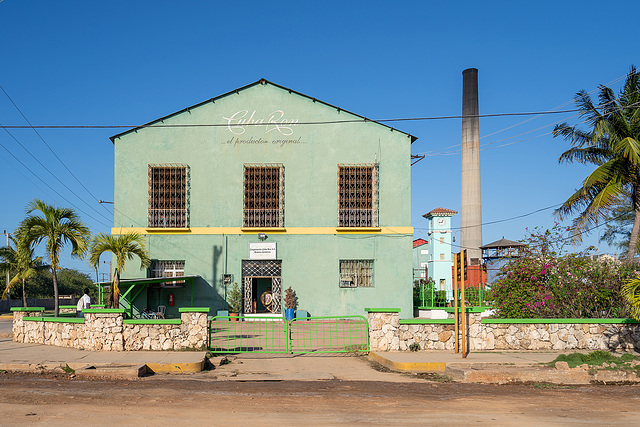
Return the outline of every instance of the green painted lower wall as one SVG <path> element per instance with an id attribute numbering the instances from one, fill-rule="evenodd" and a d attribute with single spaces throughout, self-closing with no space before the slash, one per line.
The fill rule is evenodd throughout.
<path id="1" fill-rule="evenodd" d="M 399 308 L 410 318 L 412 314 L 412 235 L 269 235 L 266 242 L 275 242 L 277 246 L 277 259 L 282 260 L 282 291 L 291 286 L 298 296 L 298 309 L 307 310 L 311 316 L 365 314 L 365 307 L 391 306 Z M 150 258 L 160 260 L 185 260 L 185 275 L 198 275 L 202 277 L 194 281 L 194 306 L 211 308 L 212 313 L 220 309 L 226 309 L 225 297 L 226 289 L 222 285 L 222 273 L 233 274 L 232 283 L 242 284 L 242 260 L 249 259 L 249 242 L 259 242 L 257 235 L 146 235 Z M 174 289 L 149 289 L 139 295 L 134 304 L 140 308 L 148 307 L 153 310 L 159 305 L 167 305 L 167 317 L 179 317 L 178 308 L 191 306 L 191 288 L 187 287 Z M 373 288 L 339 288 L 339 259 L 374 259 Z M 145 277 L 147 273 L 139 270 L 139 263 L 132 261 L 126 265 L 123 278 L 134 278 Z M 175 303 L 173 307 L 168 306 L 168 294 L 173 294 Z"/>

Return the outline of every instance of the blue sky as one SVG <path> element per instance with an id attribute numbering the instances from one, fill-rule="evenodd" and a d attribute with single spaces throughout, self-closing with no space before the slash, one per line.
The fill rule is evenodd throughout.
<path id="1" fill-rule="evenodd" d="M 578 90 L 594 91 L 598 84 L 609 84 L 617 90 L 631 64 L 639 65 L 637 27 L 625 23 L 625 18 L 638 15 L 640 3 L 632 1 L 444 2 L 298 2 L 112 1 L 108 2 L 4 0 L 0 2 L 0 38 L 2 45 L 0 83 L 33 125 L 134 125 L 143 123 L 263 78 L 373 119 L 460 115 L 463 69 L 479 68 L 480 114 L 573 108 L 572 98 Z M 35 197 L 60 205 L 75 207 L 94 232 L 109 231 L 112 206 L 96 204 L 95 199 L 113 199 L 113 147 L 108 137 L 120 131 L 105 129 L 69 130 L 40 129 L 39 134 L 89 191 L 84 190 L 31 129 L 11 130 L 11 134 L 72 191 L 56 180 L 0 128 L 0 143 L 59 194 L 49 189 L 0 146 L 0 180 L 3 194 L 0 215 L 0 229 L 13 230 L 24 216 L 24 206 Z M 554 121 L 580 122 L 570 114 L 534 117 L 485 118 L 480 120 L 483 222 L 492 222 L 524 214 L 563 202 L 590 170 L 582 165 L 557 165 L 557 156 L 569 146 L 549 135 Z M 412 221 L 418 237 L 425 237 L 427 223 L 421 215 L 438 206 L 460 210 L 460 158 L 461 120 L 402 122 L 393 126 L 418 137 L 412 152 L 429 154 L 424 160 L 412 167 Z M 551 209 L 524 218 L 483 227 L 485 244 L 503 237 L 515 240 L 524 237 L 526 227 L 551 226 L 554 220 Z M 5 95 L 0 92 L 0 125 L 25 125 L 25 121 Z M 63 265 L 91 272 L 85 262 L 66 258 Z M 586 244 L 596 244 L 596 233 L 586 239 Z M 460 225 L 456 214 L 452 226 Z"/>

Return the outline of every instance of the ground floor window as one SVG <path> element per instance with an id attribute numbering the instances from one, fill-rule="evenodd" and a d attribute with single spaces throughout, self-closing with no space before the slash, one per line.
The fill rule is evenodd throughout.
<path id="1" fill-rule="evenodd" d="M 185 261 L 170 261 L 160 260 L 152 262 L 151 274 L 153 278 L 161 278 L 166 277 L 170 278 L 175 277 L 184 277 L 184 271 Z M 164 286 L 173 286 L 177 285 L 182 282 L 177 282 L 165 282 Z"/>
<path id="2" fill-rule="evenodd" d="M 340 287 L 373 287 L 373 260 L 340 260 Z"/>

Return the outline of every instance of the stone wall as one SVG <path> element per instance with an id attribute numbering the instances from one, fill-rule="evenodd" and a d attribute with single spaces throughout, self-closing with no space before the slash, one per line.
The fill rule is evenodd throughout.
<path id="1" fill-rule="evenodd" d="M 467 318 L 468 330 L 467 339 L 469 350 L 630 350 L 640 350 L 640 324 L 578 323 L 483 323 L 480 313 L 468 313 Z M 455 346 L 455 338 L 454 325 L 445 323 L 417 323 L 405 324 L 399 320 L 399 314 L 392 312 L 370 312 L 368 316 L 371 351 L 407 351 L 413 343 L 417 343 L 421 350 L 452 350 Z"/>
<path id="2" fill-rule="evenodd" d="M 175 324 L 156 325 L 150 324 L 125 324 L 123 333 L 125 345 L 125 350 L 137 351 L 138 350 L 171 350 L 202 349 L 206 347 L 208 340 L 208 334 L 207 317 L 206 313 L 188 312 L 190 313 L 181 313 L 181 324 Z"/>
<path id="3" fill-rule="evenodd" d="M 189 312 L 181 313 L 180 324 L 130 324 L 123 320 L 123 313 L 100 313 L 98 309 L 84 315 L 84 323 L 78 323 L 61 318 L 45 321 L 41 320 L 25 321 L 26 316 L 40 316 L 40 312 L 13 311 L 13 340 L 17 342 L 41 344 L 90 350 L 118 351 L 129 350 L 166 350 L 205 349 L 208 341 L 207 312 Z"/>
<path id="4" fill-rule="evenodd" d="M 52 298 L 46 298 L 42 299 L 38 298 L 27 298 L 27 307 L 43 307 L 47 310 L 53 310 L 55 306 L 55 300 Z M 11 307 L 23 307 L 23 301 L 21 298 L 17 299 L 14 298 L 10 300 L 0 299 L 0 313 L 5 313 L 10 312 Z M 59 305 L 76 305 L 80 297 L 70 297 L 63 297 L 59 298 Z"/>

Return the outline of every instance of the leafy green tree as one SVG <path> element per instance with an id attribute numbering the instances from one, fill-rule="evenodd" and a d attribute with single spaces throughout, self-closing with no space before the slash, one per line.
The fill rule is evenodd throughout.
<path id="1" fill-rule="evenodd" d="M 582 233 L 588 231 L 589 227 L 605 221 L 616 208 L 629 201 L 633 207 L 634 216 L 627 253 L 627 263 L 633 262 L 640 225 L 640 75 L 633 66 L 618 97 L 609 87 L 599 85 L 599 101 L 595 105 L 588 93 L 581 91 L 576 95 L 576 104 L 590 129 L 585 130 L 563 123 L 556 126 L 553 131 L 554 137 L 559 136 L 570 142 L 573 147 L 562 154 L 558 163 L 571 162 L 596 165 L 595 170 L 583 181 L 581 186 L 555 212 L 561 219 L 576 215 L 572 223 L 575 240 L 580 241 Z"/>
<path id="2" fill-rule="evenodd" d="M 46 253 L 49 260 L 52 273 L 55 307 L 55 316 L 59 316 L 59 295 L 57 273 L 60 267 L 60 252 L 67 245 L 71 245 L 71 256 L 82 258 L 86 252 L 90 233 L 88 227 L 84 224 L 73 210 L 68 208 L 58 208 L 39 199 L 35 199 L 27 205 L 27 216 L 19 225 L 18 234 L 23 236 L 27 245 L 32 248 L 44 241 Z"/>
<path id="3" fill-rule="evenodd" d="M 90 255 L 89 264 L 94 268 L 98 268 L 100 256 L 105 252 L 110 252 L 114 254 L 116 258 L 115 275 L 109 296 L 109 307 L 119 308 L 119 304 L 120 292 L 119 288 L 120 280 L 120 275 L 124 270 L 126 261 L 138 257 L 141 262 L 141 269 L 147 268 L 151 261 L 145 246 L 144 237 L 136 233 L 130 233 L 114 236 L 104 233 L 100 233 L 92 240 L 89 250 Z"/>
<path id="4" fill-rule="evenodd" d="M 89 294 L 92 299 L 96 297 L 97 293 L 89 274 L 73 269 L 61 268 L 57 272 L 57 278 L 60 295 L 71 295 L 82 296 L 84 287 L 90 290 Z M 38 271 L 29 281 L 29 285 L 27 289 L 27 296 L 37 298 L 50 298 L 54 295 L 52 274 L 49 268 Z"/>

